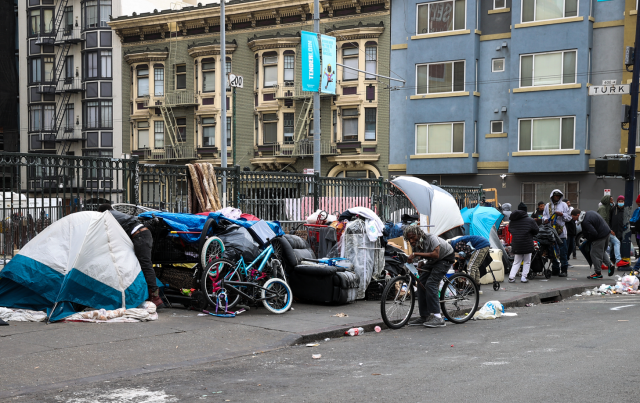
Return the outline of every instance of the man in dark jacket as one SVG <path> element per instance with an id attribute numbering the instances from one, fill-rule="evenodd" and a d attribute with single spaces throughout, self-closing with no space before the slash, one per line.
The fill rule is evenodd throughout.
<path id="1" fill-rule="evenodd" d="M 537 224 L 538 226 L 542 225 L 543 221 L 543 216 L 544 212 L 545 204 L 543 201 L 539 201 L 537 205 L 537 209 L 531 214 L 531 216 Z"/>
<path id="2" fill-rule="evenodd" d="M 616 266 L 621 270 L 625 270 L 625 266 L 629 266 L 629 262 L 622 259 L 620 252 L 620 245 L 625 227 L 629 224 L 624 220 L 624 206 L 625 200 L 624 196 L 621 195 L 617 197 L 616 205 L 610 208 L 608 222 L 612 235 L 618 240 L 618 248 L 614 250 L 616 261 Z"/>
<path id="3" fill-rule="evenodd" d="M 110 204 L 103 204 L 98 207 L 99 212 L 109 211 L 118 222 L 128 236 L 130 237 L 134 247 L 135 254 L 139 262 L 148 287 L 149 299 L 152 302 L 159 308 L 164 306 L 159 294 L 159 290 L 156 284 L 156 274 L 153 268 L 151 259 L 151 255 L 153 244 L 153 239 L 150 231 L 134 216 L 122 213 L 112 208 Z"/>
<path id="4" fill-rule="evenodd" d="M 569 260 L 573 254 L 575 260 L 575 238 L 577 234 L 577 230 L 575 222 L 571 220 L 567 222 L 566 221 L 565 226 L 567 230 L 567 260 Z M 569 199 L 562 199 L 566 203 L 570 210 L 573 210 L 573 206 L 572 208 Z"/>
<path id="5" fill-rule="evenodd" d="M 609 257 L 606 251 L 609 241 L 609 236 L 611 231 L 604 219 L 597 212 L 593 211 L 582 212 L 578 209 L 572 209 L 571 214 L 572 220 L 578 223 L 581 223 L 583 236 L 591 243 L 590 257 L 594 268 L 594 274 L 587 277 L 591 279 L 602 279 L 602 275 L 601 270 L 608 270 L 608 276 L 612 276 L 614 272 L 615 266 L 611 264 Z"/>
<path id="6" fill-rule="evenodd" d="M 522 284 L 528 282 L 527 276 L 529 272 L 531 261 L 531 255 L 534 250 L 533 236 L 537 234 L 539 230 L 538 226 L 534 220 L 528 216 L 526 212 L 521 210 L 517 210 L 511 214 L 509 227 L 509 231 L 512 235 L 512 239 L 511 243 L 512 251 L 515 254 L 514 261 L 509 277 L 509 283 L 515 282 L 515 278 L 520 268 L 521 263 L 523 263 L 523 269 L 521 279 Z"/>

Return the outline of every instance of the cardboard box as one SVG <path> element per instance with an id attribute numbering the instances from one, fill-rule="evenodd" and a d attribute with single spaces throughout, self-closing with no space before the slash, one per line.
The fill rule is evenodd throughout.
<path id="1" fill-rule="evenodd" d="M 398 238 L 390 239 L 387 242 L 392 243 L 396 245 L 408 255 L 412 255 L 412 250 L 411 245 L 407 242 L 405 241 L 403 237 L 396 237 Z"/>

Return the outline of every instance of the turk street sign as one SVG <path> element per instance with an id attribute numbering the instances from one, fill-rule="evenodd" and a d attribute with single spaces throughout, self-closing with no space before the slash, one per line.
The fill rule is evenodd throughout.
<path id="1" fill-rule="evenodd" d="M 621 84 L 617 85 L 589 86 L 589 95 L 615 95 L 630 94 L 630 84 Z"/>

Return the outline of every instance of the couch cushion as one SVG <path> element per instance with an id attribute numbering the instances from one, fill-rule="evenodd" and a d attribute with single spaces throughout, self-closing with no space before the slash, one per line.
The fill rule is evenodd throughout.
<path id="1" fill-rule="evenodd" d="M 324 265 L 319 265 L 305 264 L 296 266 L 294 272 L 297 274 L 303 274 L 303 275 L 320 277 L 327 276 L 331 276 L 337 272 L 337 269 L 338 268 Z"/>

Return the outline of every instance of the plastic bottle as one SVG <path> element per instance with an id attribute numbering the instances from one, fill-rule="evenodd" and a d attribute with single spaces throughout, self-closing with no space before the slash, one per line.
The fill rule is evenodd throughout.
<path id="1" fill-rule="evenodd" d="M 351 337 L 360 335 L 364 333 L 364 329 L 361 327 L 357 328 L 352 328 L 346 331 L 345 334 L 346 335 L 353 336 Z"/>

